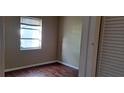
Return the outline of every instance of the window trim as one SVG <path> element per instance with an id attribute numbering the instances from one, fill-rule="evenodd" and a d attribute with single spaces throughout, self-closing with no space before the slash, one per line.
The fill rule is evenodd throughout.
<path id="1" fill-rule="evenodd" d="M 21 38 L 21 35 L 22 34 L 20 34 L 20 39 L 19 37 L 20 43 L 20 49 L 21 51 L 25 51 L 28 50 L 26 51 L 31 50 L 41 50 L 42 48 L 42 18 L 31 17 L 27 17 L 21 16 L 23 17 L 20 17 L 20 29 L 19 34 L 20 32 L 21 33 L 21 30 L 22 29 L 35 30 L 39 30 L 37 29 L 23 28 L 21 28 L 21 24 L 22 25 L 33 26 L 40 26 L 41 28 L 40 32 L 41 34 L 41 38 L 40 39 L 36 38 Z M 39 42 L 39 47 L 27 47 L 25 48 L 21 47 L 21 40 L 24 40 L 22 39 L 27 40 L 38 40 Z M 21 18 L 23 18 L 35 19 L 40 21 L 40 25 L 38 25 L 26 24 L 21 22 Z"/>
<path id="2" fill-rule="evenodd" d="M 24 51 L 33 50 L 31 51 L 36 50 L 41 50 L 41 47 L 35 47 L 31 48 L 33 47 L 30 47 L 26 48 L 20 48 L 21 51 Z"/>

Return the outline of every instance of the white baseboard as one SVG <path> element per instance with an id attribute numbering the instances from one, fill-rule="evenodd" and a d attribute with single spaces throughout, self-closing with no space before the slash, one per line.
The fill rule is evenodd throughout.
<path id="1" fill-rule="evenodd" d="M 5 71 L 3 72 L 7 72 L 17 70 L 26 68 L 38 66 L 43 65 L 54 63 L 58 62 L 58 60 L 52 60 L 54 61 L 49 61 L 41 63 L 34 64 L 25 66 L 18 67 L 9 69 L 5 69 Z"/>
<path id="2" fill-rule="evenodd" d="M 71 65 L 65 62 L 57 60 L 58 63 L 71 67 L 76 69 L 80 69 L 78 67 L 74 66 Z"/>
<path id="3" fill-rule="evenodd" d="M 52 60 L 54 61 L 49 61 L 41 63 L 34 64 L 25 66 L 18 67 L 9 69 L 5 69 L 4 73 L 5 72 L 8 72 L 22 69 L 27 68 L 38 66 L 49 64 L 58 62 L 59 63 L 73 68 L 78 69 L 79 69 L 79 68 L 66 63 L 58 60 Z"/>

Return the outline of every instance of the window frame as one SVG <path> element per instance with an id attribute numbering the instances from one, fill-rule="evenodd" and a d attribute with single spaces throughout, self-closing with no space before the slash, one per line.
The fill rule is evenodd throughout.
<path id="1" fill-rule="evenodd" d="M 19 29 L 20 37 L 19 35 L 20 39 L 19 37 L 20 45 L 20 49 L 21 51 L 25 50 L 23 51 L 28 50 L 41 50 L 42 48 L 42 18 L 35 17 L 25 16 L 21 16 L 20 18 L 20 31 Z M 40 34 L 40 39 L 38 38 L 22 38 L 21 35 L 21 31 L 22 27 L 21 26 L 23 24 L 27 26 L 40 26 L 40 32 L 41 36 Z M 39 40 L 39 47 L 27 47 L 25 48 L 21 47 L 21 40 L 24 40 L 22 39 L 27 40 L 33 40 L 31 41 L 35 40 Z M 27 18 L 32 19 L 36 19 L 40 21 L 40 25 L 35 25 L 29 24 L 21 23 L 21 18 Z M 26 28 L 22 28 L 25 29 L 32 30 L 34 29 Z M 34 30 L 36 30 L 35 28 Z"/>

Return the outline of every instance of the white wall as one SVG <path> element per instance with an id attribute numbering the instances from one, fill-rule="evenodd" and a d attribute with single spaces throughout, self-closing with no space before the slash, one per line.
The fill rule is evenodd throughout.
<path id="1" fill-rule="evenodd" d="M 80 51 L 81 36 L 82 28 L 82 17 L 78 16 L 67 16 L 63 17 L 60 17 L 59 24 L 60 22 L 59 27 L 59 46 L 58 48 L 59 52 L 58 56 L 59 54 L 59 60 L 77 68 L 79 67 Z"/>

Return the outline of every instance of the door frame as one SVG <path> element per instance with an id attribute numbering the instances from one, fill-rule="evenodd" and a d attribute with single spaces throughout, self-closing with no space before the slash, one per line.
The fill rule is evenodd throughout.
<path id="1" fill-rule="evenodd" d="M 81 47 L 80 56 L 79 71 L 79 76 L 82 77 L 89 76 L 89 77 L 93 76 L 94 78 L 96 71 L 96 63 L 97 57 L 98 43 L 99 39 L 100 23 L 101 17 L 99 16 L 84 16 L 82 21 L 83 21 L 81 41 Z M 4 64 L 5 50 L 5 36 L 4 21 L 4 17 L 0 17 L 1 22 L 0 25 L 1 26 L 0 33 L 0 49 L 1 53 L 0 58 L 0 76 L 4 76 L 4 68 L 5 62 Z"/>
<path id="2" fill-rule="evenodd" d="M 83 21 L 82 35 L 81 42 L 80 60 L 79 67 L 79 76 L 82 77 L 95 77 L 96 71 L 96 67 L 97 55 L 98 47 L 99 35 L 100 29 L 101 17 L 99 16 L 85 16 L 82 21 Z"/>
<path id="3" fill-rule="evenodd" d="M 0 17 L 0 77 L 4 77 L 4 60 L 5 54 L 4 56 L 5 52 L 5 37 L 4 24 L 4 17 Z"/>

